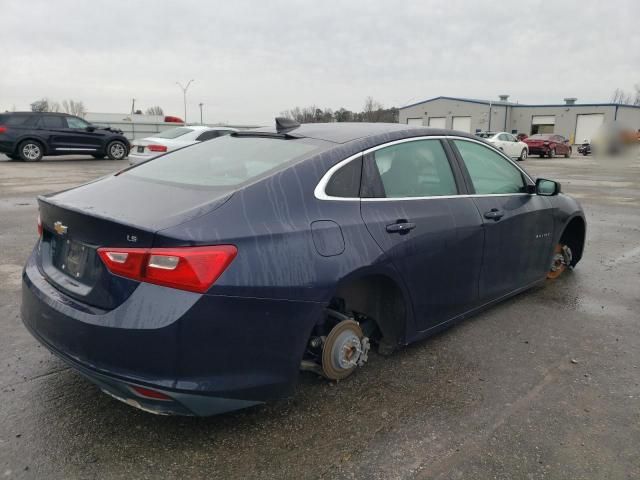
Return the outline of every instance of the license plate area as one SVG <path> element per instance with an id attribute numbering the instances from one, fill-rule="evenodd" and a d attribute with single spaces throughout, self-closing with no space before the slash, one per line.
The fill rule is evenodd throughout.
<path id="1" fill-rule="evenodd" d="M 87 270 L 87 266 L 92 264 L 95 254 L 95 250 L 91 247 L 80 242 L 70 239 L 66 239 L 54 236 L 52 239 L 52 263 L 55 268 L 69 276 L 77 280 L 81 281 L 86 278 Z"/>

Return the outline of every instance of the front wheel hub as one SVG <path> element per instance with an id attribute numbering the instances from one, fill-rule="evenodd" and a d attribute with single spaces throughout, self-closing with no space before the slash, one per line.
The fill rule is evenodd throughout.
<path id="1" fill-rule="evenodd" d="M 547 278 L 554 279 L 558 277 L 571 265 L 572 261 L 572 252 L 568 245 L 562 244 L 558 244 L 555 248 L 553 257 L 550 269 L 547 275 Z"/>

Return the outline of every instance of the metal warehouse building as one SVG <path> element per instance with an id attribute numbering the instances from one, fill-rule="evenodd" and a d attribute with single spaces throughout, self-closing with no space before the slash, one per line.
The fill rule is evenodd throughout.
<path id="1" fill-rule="evenodd" d="M 566 98 L 564 104 L 537 105 L 528 105 L 509 102 L 507 95 L 501 95 L 497 101 L 491 101 L 440 96 L 404 107 L 399 110 L 399 122 L 410 124 L 452 129 L 472 133 L 480 131 L 506 131 L 516 134 L 555 133 L 563 136 L 573 143 L 581 143 L 585 139 L 591 139 L 595 132 L 604 124 L 615 123 L 628 130 L 640 131 L 640 106 L 607 103 L 597 104 L 577 104 L 575 98 Z"/>

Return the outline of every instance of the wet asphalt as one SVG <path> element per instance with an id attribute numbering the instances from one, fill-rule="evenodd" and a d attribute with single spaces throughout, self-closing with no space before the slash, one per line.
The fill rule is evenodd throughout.
<path id="1" fill-rule="evenodd" d="M 534 175 L 561 181 L 564 191 L 580 199 L 586 211 L 589 230 L 584 258 L 575 270 L 554 281 L 524 293 L 438 335 L 407 348 L 386 359 L 372 354 L 368 365 L 338 385 L 304 372 L 294 397 L 228 415 L 206 418 L 158 417 L 134 409 L 107 396 L 47 352 L 27 333 L 19 318 L 21 269 L 36 239 L 36 195 L 63 189 L 124 167 L 124 162 L 53 158 L 37 164 L 10 162 L 0 155 L 0 478 L 235 478 L 506 479 L 640 479 L 640 156 L 635 152 L 626 158 L 529 159 L 522 165 Z"/>

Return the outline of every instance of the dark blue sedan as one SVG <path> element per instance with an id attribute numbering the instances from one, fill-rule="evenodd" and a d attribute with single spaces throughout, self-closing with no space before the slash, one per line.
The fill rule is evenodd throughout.
<path id="1" fill-rule="evenodd" d="M 277 127 L 241 132 L 179 150 L 129 169 L 70 190 L 39 198 L 39 239 L 24 269 L 22 315 L 25 325 L 39 341 L 113 397 L 145 410 L 166 414 L 209 415 L 258 404 L 290 393 L 302 368 L 335 380 L 344 378 L 365 365 L 372 346 L 383 354 L 418 340 L 575 266 L 583 254 L 586 224 L 578 202 L 560 192 L 560 184 L 546 179 L 533 180 L 522 168 L 486 142 L 463 133 L 393 124 L 296 124 L 278 118 Z"/>

